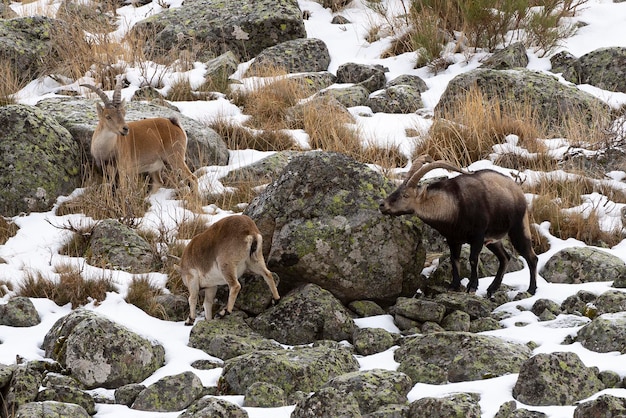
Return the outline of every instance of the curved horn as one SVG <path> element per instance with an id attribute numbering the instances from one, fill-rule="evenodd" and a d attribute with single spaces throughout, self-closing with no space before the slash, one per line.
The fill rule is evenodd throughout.
<path id="1" fill-rule="evenodd" d="M 109 107 L 114 106 L 113 105 L 107 95 L 99 88 L 93 85 L 87 84 L 80 84 L 80 86 L 88 88 L 96 93 L 101 99 L 106 107 Z"/>
<path id="2" fill-rule="evenodd" d="M 439 168 L 448 169 L 446 170 L 455 171 L 464 174 L 471 174 L 464 170 L 459 168 L 448 162 L 443 160 L 439 160 L 428 164 L 420 166 L 418 170 L 413 173 L 409 178 L 406 183 L 407 187 L 415 187 L 426 173 L 432 170 Z"/>
<path id="3" fill-rule="evenodd" d="M 121 89 L 123 86 L 123 77 L 119 76 L 117 79 L 116 86 L 115 86 L 112 98 L 112 105 L 115 107 L 119 107 L 121 103 Z"/>

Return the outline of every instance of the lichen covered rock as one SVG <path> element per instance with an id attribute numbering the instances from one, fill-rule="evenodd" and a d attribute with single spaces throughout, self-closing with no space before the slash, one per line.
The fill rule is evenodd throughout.
<path id="1" fill-rule="evenodd" d="M 518 378 L 512 393 L 515 399 L 527 405 L 572 405 L 576 402 L 604 389 L 604 385 L 597 376 L 597 369 L 586 367 L 576 353 L 562 352 L 555 353 L 541 353 L 532 357 L 521 366 Z"/>
<path id="2" fill-rule="evenodd" d="M 7 216 L 16 216 L 22 212 L 41 211 L 48 211 L 59 196 L 69 194 L 81 185 L 81 165 L 80 148 L 68 131 L 52 118 L 36 108 L 28 105 L 8 105 L 0 107 L 0 124 L 3 128 L 3 136 L 0 142 L 0 182 L 3 186 L 0 190 L 0 214 Z"/>
<path id="3" fill-rule="evenodd" d="M 162 346 L 154 344 L 124 327 L 95 313 L 82 309 L 78 309 L 57 321 L 45 337 L 43 346 L 46 356 L 54 359 L 71 372 L 73 377 L 88 389 L 99 387 L 116 388 L 131 383 L 137 383 L 142 381 L 164 364 L 164 350 Z"/>
<path id="4" fill-rule="evenodd" d="M 394 189 L 394 185 L 378 173 L 342 154 L 313 151 L 293 157 L 280 176 L 272 183 L 246 208 L 245 213 L 256 222 L 263 236 L 263 248 L 269 268 L 281 277 L 280 289 L 290 290 L 305 282 L 314 283 L 327 290 L 344 303 L 361 299 L 393 301 L 399 295 L 413 295 L 417 287 L 416 282 L 423 267 L 425 255 L 421 240 L 420 222 L 417 218 L 389 217 L 381 215 L 378 209 L 379 201 Z"/>
<path id="5" fill-rule="evenodd" d="M 359 369 L 358 363 L 349 350 L 336 346 L 319 345 L 312 347 L 299 347 L 288 350 L 258 351 L 243 355 L 226 361 L 220 381 L 220 386 L 226 394 L 245 394 L 248 388 L 256 382 L 268 382 L 280 387 L 288 396 L 296 391 L 311 392 L 318 390 L 332 378 Z"/>

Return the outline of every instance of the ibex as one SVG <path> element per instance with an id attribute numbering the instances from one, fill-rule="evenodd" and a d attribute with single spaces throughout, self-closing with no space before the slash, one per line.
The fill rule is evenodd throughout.
<path id="1" fill-rule="evenodd" d="M 182 176 L 188 183 L 194 192 L 197 192 L 197 180 L 190 170 L 185 161 L 185 156 L 187 144 L 187 136 L 177 118 L 152 118 L 126 123 L 125 118 L 125 100 L 121 100 L 122 79 L 118 78 L 111 101 L 100 88 L 87 84 L 80 85 L 94 91 L 101 99 L 104 105 L 96 104 L 99 121 L 93 134 L 90 151 L 95 162 L 104 172 L 109 168 L 115 169 L 114 174 L 120 174 L 133 175 L 141 173 L 149 173 L 152 180 L 152 192 L 158 190 L 163 183 L 161 172 L 166 165 L 170 166 L 177 176 Z"/>
<path id="2" fill-rule="evenodd" d="M 500 286 L 510 257 L 500 240 L 508 235 L 513 246 L 527 262 L 530 272 L 530 284 L 527 292 L 534 294 L 536 290 L 537 258 L 532 247 L 530 226 L 526 199 L 520 186 L 511 179 L 495 171 L 486 169 L 468 173 L 444 161 L 433 161 L 428 155 L 416 159 L 404 182 L 380 204 L 380 211 L 384 214 L 392 215 L 415 214 L 424 222 L 438 231 L 445 237 L 450 250 L 452 266 L 452 289 L 456 290 L 460 289 L 459 261 L 462 244 L 470 243 L 470 262 L 471 272 L 467 292 L 475 292 L 478 287 L 477 267 L 479 255 L 484 244 L 499 259 L 499 268 L 493 281 L 487 289 L 487 294 L 490 298 Z M 419 185 L 420 179 L 428 172 L 438 167 L 463 173 L 459 176 L 434 182 L 427 185 Z"/>
<path id="3" fill-rule="evenodd" d="M 229 289 L 228 304 L 215 316 L 222 317 L 231 313 L 241 287 L 238 279 L 244 272 L 248 271 L 262 276 L 271 291 L 274 303 L 280 299 L 272 274 L 267 268 L 262 253 L 262 236 L 253 220 L 245 215 L 233 215 L 222 219 L 211 225 L 208 229 L 192 238 L 183 253 L 180 263 L 180 270 L 183 281 L 189 291 L 189 316 L 186 321 L 185 325 L 193 325 L 196 315 L 196 306 L 199 292 L 204 289 L 204 304 L 205 317 L 208 321 L 212 316 L 212 307 L 218 285 L 228 284 Z"/>

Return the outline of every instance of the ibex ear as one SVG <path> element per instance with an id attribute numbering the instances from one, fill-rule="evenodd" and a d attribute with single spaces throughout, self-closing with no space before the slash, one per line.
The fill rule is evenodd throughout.
<path id="1" fill-rule="evenodd" d="M 98 102 L 97 104 L 96 102 L 96 107 L 98 116 L 101 117 L 104 111 L 104 107 Z"/>

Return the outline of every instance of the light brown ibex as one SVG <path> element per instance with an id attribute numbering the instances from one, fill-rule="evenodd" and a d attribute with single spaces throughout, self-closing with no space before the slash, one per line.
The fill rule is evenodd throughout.
<path id="1" fill-rule="evenodd" d="M 186 321 L 185 325 L 193 325 L 196 315 L 196 306 L 199 292 L 204 289 L 204 304 L 205 317 L 208 321 L 212 316 L 212 307 L 218 285 L 228 284 L 229 290 L 228 305 L 217 314 L 219 318 L 231 313 L 241 287 L 238 279 L 244 272 L 249 271 L 262 276 L 270 289 L 274 303 L 280 299 L 272 273 L 267 269 L 262 252 L 262 236 L 253 220 L 245 215 L 232 215 L 215 222 L 208 229 L 192 238 L 183 253 L 180 263 L 180 270 L 183 281 L 189 291 L 189 316 Z"/>
<path id="2" fill-rule="evenodd" d="M 384 214 L 393 215 L 414 214 L 438 231 L 445 237 L 450 248 L 453 278 L 451 287 L 455 290 L 460 288 L 459 261 L 462 244 L 469 243 L 471 274 L 467 289 L 469 293 L 478 289 L 478 278 L 477 267 L 479 254 L 484 244 L 499 259 L 499 268 L 493 281 L 487 289 L 487 294 L 490 298 L 501 284 L 510 256 L 504 248 L 500 240 L 508 235 L 513 246 L 527 262 L 530 272 L 530 284 L 527 292 L 534 294 L 536 290 L 537 258 L 532 247 L 530 226 L 526 199 L 520 186 L 511 179 L 493 170 L 481 170 L 471 173 L 466 172 L 445 161 L 433 161 L 427 154 L 415 160 L 404 182 L 380 204 L 380 211 Z M 463 173 L 459 176 L 434 182 L 427 185 L 420 185 L 419 181 L 426 173 L 438 167 Z"/>
<path id="3" fill-rule="evenodd" d="M 123 174 L 128 176 L 132 176 L 140 173 L 149 173 L 152 180 L 152 192 L 158 190 L 163 184 L 161 173 L 166 164 L 172 169 L 175 175 L 183 178 L 197 195 L 197 180 L 185 162 L 185 156 L 187 144 L 187 136 L 177 118 L 151 118 L 127 123 L 125 119 L 125 100 L 121 100 L 122 77 L 117 82 L 111 99 L 98 87 L 88 84 L 80 85 L 93 91 L 101 98 L 103 105 L 97 102 L 98 123 L 93 134 L 90 151 L 95 163 L 105 172 L 112 167 L 115 175 Z"/>

